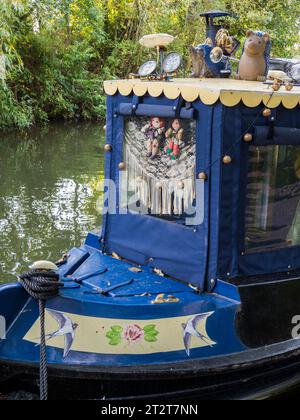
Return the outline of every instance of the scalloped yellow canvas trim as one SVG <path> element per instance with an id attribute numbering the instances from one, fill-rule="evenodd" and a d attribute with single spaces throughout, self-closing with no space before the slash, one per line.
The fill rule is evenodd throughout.
<path id="1" fill-rule="evenodd" d="M 227 79 L 176 79 L 169 82 L 130 80 L 122 80 L 108 81 L 104 83 L 104 89 L 106 94 L 110 96 L 114 95 L 118 92 L 124 96 L 128 96 L 133 93 L 138 96 L 143 96 L 147 94 L 155 98 L 163 95 L 172 101 L 181 95 L 186 101 L 193 102 L 199 98 L 205 105 L 212 105 L 216 103 L 220 100 L 223 105 L 230 107 L 236 106 L 242 101 L 246 107 L 255 107 L 263 103 L 271 108 L 275 108 L 281 105 L 288 109 L 293 109 L 300 105 L 300 87 L 295 86 L 292 91 L 286 91 L 283 86 L 280 91 L 273 93 L 270 86 L 260 82 L 251 82 Z"/>

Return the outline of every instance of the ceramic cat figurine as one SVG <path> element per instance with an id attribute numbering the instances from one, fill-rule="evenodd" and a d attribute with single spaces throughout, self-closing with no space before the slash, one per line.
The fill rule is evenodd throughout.
<path id="1" fill-rule="evenodd" d="M 271 47 L 271 43 L 269 34 L 261 32 L 247 31 L 247 38 L 244 47 L 243 54 L 240 61 L 238 78 L 242 80 L 253 81 L 264 81 L 266 78 L 268 72 Z"/>

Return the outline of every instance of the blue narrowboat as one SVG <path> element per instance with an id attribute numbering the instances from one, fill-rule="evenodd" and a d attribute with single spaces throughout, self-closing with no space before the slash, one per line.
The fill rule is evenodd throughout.
<path id="1" fill-rule="evenodd" d="M 0 289 L 0 316 L 6 328 L 0 341 L 0 382 L 34 390 L 39 368 L 41 339 L 40 314 L 46 315 L 44 321 L 50 397 L 59 398 L 62 388 L 64 398 L 147 399 L 155 398 L 198 399 L 265 398 L 300 383 L 300 87 L 275 91 L 266 83 L 221 78 L 203 79 L 143 80 L 134 79 L 107 81 L 104 86 L 107 97 L 105 183 L 103 199 L 104 211 L 102 228 L 89 233 L 83 245 L 70 251 L 58 265 L 59 286 L 58 295 L 40 298 L 46 305 L 44 313 L 31 292 L 19 283 L 2 285 Z M 29 285 L 21 276 L 21 284 Z"/>

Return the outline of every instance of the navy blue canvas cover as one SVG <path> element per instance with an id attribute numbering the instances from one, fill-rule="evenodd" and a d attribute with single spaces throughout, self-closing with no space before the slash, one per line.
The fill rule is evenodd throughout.
<path id="1" fill-rule="evenodd" d="M 232 158 L 232 164 L 223 166 L 222 161 L 212 167 L 211 214 L 210 237 L 211 251 L 209 261 L 209 276 L 225 279 L 236 277 L 240 278 L 296 270 L 300 269 L 300 246 L 296 243 L 276 244 L 273 248 L 266 242 L 266 246 L 249 251 L 247 244 L 247 228 L 249 213 L 247 209 L 249 194 L 249 182 L 251 187 L 251 178 L 255 173 L 251 168 L 254 153 L 258 153 L 268 147 L 278 147 L 285 150 L 285 145 L 289 145 L 288 150 L 295 148 L 295 155 L 300 144 L 300 107 L 289 110 L 281 106 L 272 110 L 273 122 L 262 116 L 263 105 L 256 108 L 248 108 L 241 104 L 233 108 L 222 107 L 218 119 L 215 112 L 212 152 L 212 162 L 225 154 L 229 154 Z M 296 217 L 290 217 L 290 213 L 295 213 L 297 206 L 293 200 L 289 200 L 289 195 L 281 196 L 291 188 L 294 194 L 298 191 L 300 180 L 292 176 L 294 165 L 286 158 L 283 162 L 281 170 L 285 177 L 289 176 L 293 180 L 289 184 L 278 185 L 277 190 L 272 189 L 273 199 L 277 200 L 273 209 L 273 219 L 268 228 L 274 232 L 274 236 L 282 235 L 288 241 L 290 235 L 287 221 L 289 217 L 292 224 Z M 243 136 L 247 131 L 253 134 L 253 140 L 250 144 L 243 141 Z M 286 208 L 282 202 L 281 216 L 276 209 L 276 205 L 280 206 L 278 192 L 286 203 Z M 217 127 L 218 121 L 222 121 L 221 131 Z M 284 162 L 289 162 L 289 168 L 285 167 Z M 258 194 L 252 189 L 250 195 Z"/>
<path id="2" fill-rule="evenodd" d="M 158 217 L 136 214 L 109 214 L 105 216 L 103 221 L 104 249 L 109 253 L 116 253 L 126 259 L 141 265 L 147 265 L 162 270 L 165 274 L 193 285 L 203 290 L 207 263 L 207 255 L 209 204 L 209 184 L 205 183 L 204 221 L 200 225 L 192 226 L 186 226 L 173 220 L 166 220 Z M 107 142 L 112 145 L 113 153 L 107 154 L 105 166 L 105 178 L 114 180 L 118 184 L 120 173 L 118 166 L 124 159 L 124 133 L 125 125 L 134 97 L 124 97 L 118 94 L 108 98 L 107 109 Z M 199 101 L 193 104 L 183 104 L 178 111 L 178 116 L 182 118 L 194 116 L 196 124 L 196 174 L 209 166 L 212 127 L 213 107 L 204 106 Z M 144 117 L 151 117 L 154 109 L 161 115 L 172 118 L 179 101 L 171 101 L 163 97 L 153 98 L 146 96 L 139 100 L 137 109 L 144 109 Z M 131 115 L 139 114 L 135 107 Z M 126 110 L 125 115 L 122 114 L 122 110 Z"/>
<path id="3" fill-rule="evenodd" d="M 249 179 L 249 167 L 255 147 L 280 146 L 300 146 L 300 106 L 290 110 L 281 106 L 272 110 L 273 123 L 262 115 L 263 105 L 255 108 L 248 108 L 242 104 L 229 108 L 218 103 L 213 106 L 205 106 L 199 100 L 192 104 L 181 104 L 178 111 L 178 101 L 170 101 L 163 97 L 157 98 L 144 97 L 136 102 L 135 97 L 123 97 L 118 94 L 113 97 L 108 98 L 107 141 L 113 145 L 113 153 L 106 156 L 106 177 L 118 181 L 119 177 L 118 163 L 123 160 L 124 122 L 128 115 L 134 115 L 132 104 L 140 104 L 145 116 L 158 115 L 173 118 L 178 114 L 182 118 L 195 118 L 197 143 L 196 152 L 196 174 L 204 170 L 209 178 L 205 184 L 204 223 L 193 227 L 157 218 L 139 215 L 109 215 L 104 217 L 104 246 L 108 253 L 115 252 L 128 259 L 139 264 L 146 264 L 159 269 L 172 277 L 193 284 L 203 291 L 207 279 L 230 279 L 236 277 L 246 277 L 300 269 L 300 246 L 296 241 L 288 246 L 271 249 L 255 248 L 250 252 L 247 248 L 247 191 Z M 277 211 L 273 229 L 281 228 L 281 232 L 288 232 L 288 223 L 285 228 L 278 225 L 280 219 Z M 250 144 L 243 141 L 243 136 L 249 129 L 255 139 Z M 224 165 L 221 158 L 228 154 L 232 159 L 231 165 Z M 288 211 L 295 213 L 297 206 L 293 201 L 293 207 Z M 300 218 L 292 216 L 294 226 Z M 297 179 L 291 184 L 294 192 Z M 279 185 L 279 194 L 286 190 Z M 125 111 L 123 116 L 119 109 Z"/>

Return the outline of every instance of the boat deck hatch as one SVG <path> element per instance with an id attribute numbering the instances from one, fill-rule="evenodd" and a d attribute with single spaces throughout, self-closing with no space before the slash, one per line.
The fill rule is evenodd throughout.
<path id="1" fill-rule="evenodd" d="M 63 271 L 69 273 L 73 273 L 66 276 L 62 273 L 60 277 L 64 280 L 67 291 L 69 284 L 77 283 L 78 287 L 82 287 L 84 294 L 96 295 L 100 295 L 113 298 L 120 298 L 149 296 L 156 297 L 157 295 L 164 294 L 168 296 L 186 293 L 195 293 L 194 289 L 185 284 L 156 273 L 150 267 L 139 267 L 128 262 L 104 255 L 99 252 L 94 252 L 74 271 L 65 266 Z"/>

